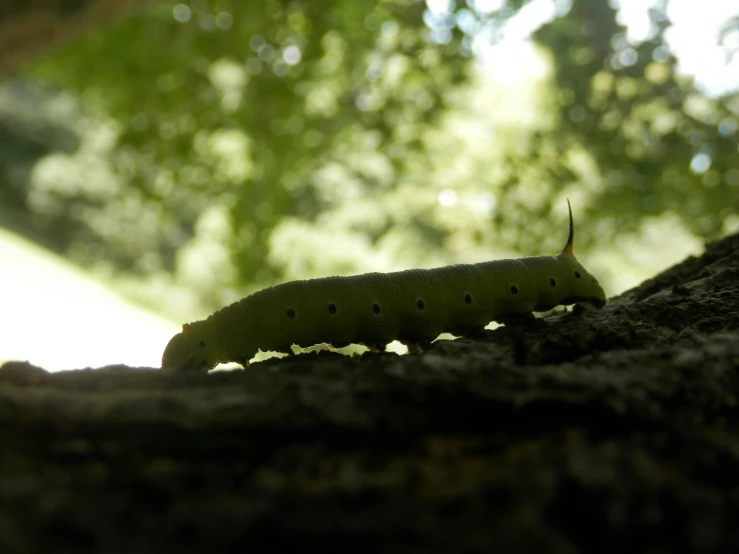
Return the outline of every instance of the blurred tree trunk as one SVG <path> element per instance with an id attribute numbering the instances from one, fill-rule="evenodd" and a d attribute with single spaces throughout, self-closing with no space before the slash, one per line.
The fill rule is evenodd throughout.
<path id="1" fill-rule="evenodd" d="M 0 0 L 0 79 L 16 71 L 36 57 L 57 46 L 64 41 L 80 33 L 103 24 L 116 16 L 125 13 L 149 0 Z"/>

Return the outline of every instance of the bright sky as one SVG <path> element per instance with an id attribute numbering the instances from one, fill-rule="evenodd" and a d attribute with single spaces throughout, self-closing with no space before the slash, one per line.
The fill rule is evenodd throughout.
<path id="1" fill-rule="evenodd" d="M 0 363 L 4 360 L 27 360 L 50 371 L 96 367 L 120 363 L 135 366 L 159 367 L 161 360 L 161 354 L 167 342 L 178 330 L 177 326 L 129 303 L 101 285 L 77 267 L 39 247 L 0 228 L 0 259 L 2 266 L 0 273 Z"/>
<path id="2" fill-rule="evenodd" d="M 159 367 L 162 350 L 171 336 L 178 331 L 178 326 L 132 305 L 99 284 L 80 269 L 26 241 L 0 230 L 0 360 L 28 360 L 49 370 L 95 367 L 119 363 L 135 366 Z M 729 16 L 739 13 L 739 2 L 726 0 L 671 0 L 668 15 L 673 25 L 668 34 L 669 46 L 678 57 L 680 72 L 694 75 L 699 85 L 712 95 L 739 89 L 739 55 L 730 65 L 726 65 L 722 48 L 717 45 L 718 28 Z M 542 61 L 528 41 L 531 32 L 567 8 L 569 0 L 532 0 L 505 28 L 502 41 L 494 45 L 481 39 L 475 43 L 475 49 L 486 69 L 502 82 L 513 83 L 543 70 Z M 627 40 L 634 43 L 644 39 L 649 33 L 647 10 L 657 0 L 612 0 L 620 5 L 620 21 L 628 26 Z M 502 0 L 475 0 L 472 4 L 481 11 L 491 11 L 500 7 Z M 432 13 L 445 13 L 449 0 L 426 0 Z"/>
<path id="3" fill-rule="evenodd" d="M 667 15 L 671 25 L 666 34 L 666 41 L 678 60 L 678 72 L 694 76 L 699 87 L 709 94 L 720 94 L 739 90 L 739 54 L 727 64 L 725 47 L 718 44 L 719 28 L 730 17 L 739 15 L 739 0 L 670 0 Z M 482 36 L 475 42 L 474 49 L 487 69 L 501 82 L 509 84 L 538 73 L 543 69 L 542 62 L 528 39 L 531 33 L 547 22 L 569 9 L 570 0 L 531 0 L 504 28 L 501 41 L 492 45 L 487 37 Z M 611 4 L 618 5 L 618 21 L 627 27 L 627 41 L 632 45 L 638 44 L 649 37 L 651 31 L 648 10 L 660 0 L 612 0 Z M 479 11 L 493 11 L 501 6 L 502 0 L 469 0 Z M 448 10 L 449 0 L 427 0 L 427 4 L 432 12 L 441 14 Z M 739 52 L 739 36 L 735 33 L 726 45 Z"/>

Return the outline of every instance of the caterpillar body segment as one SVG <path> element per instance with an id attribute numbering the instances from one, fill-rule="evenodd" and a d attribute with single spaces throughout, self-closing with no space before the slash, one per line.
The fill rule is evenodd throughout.
<path id="1" fill-rule="evenodd" d="M 412 351 L 436 338 L 442 332 L 461 334 L 478 332 L 491 321 L 503 321 L 529 316 L 534 311 L 546 311 L 560 305 L 588 302 L 601 309 L 606 303 L 605 293 L 595 278 L 586 271 L 574 256 L 572 246 L 574 232 L 570 209 L 570 229 L 567 243 L 559 255 L 492 261 L 475 264 L 455 265 L 426 270 L 415 269 L 389 273 L 371 273 L 355 276 L 293 281 L 262 290 L 216 312 L 205 320 L 183 325 L 183 331 L 172 338 L 163 353 L 162 368 L 171 371 L 207 371 L 219 363 L 236 362 L 245 365 L 259 351 L 289 352 L 292 344 L 304 347 L 325 343 L 338 347 L 356 343 L 379 348 L 396 339 L 410 345 Z"/>

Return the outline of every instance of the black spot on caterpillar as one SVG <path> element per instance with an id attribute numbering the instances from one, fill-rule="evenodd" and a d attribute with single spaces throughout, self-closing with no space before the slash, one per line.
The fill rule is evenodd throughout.
<path id="1" fill-rule="evenodd" d="M 606 304 L 606 295 L 596 279 L 586 271 L 573 254 L 574 227 L 569 200 L 569 235 L 564 248 L 558 256 L 540 256 L 443 267 L 426 270 L 416 269 L 390 273 L 372 273 L 348 277 L 333 277 L 289 282 L 259 291 L 216 312 L 204 320 L 183 325 L 183 330 L 171 339 L 163 353 L 162 368 L 172 371 L 207 371 L 219 363 L 237 362 L 245 366 L 258 351 L 289 352 L 292 344 L 304 347 L 325 343 L 337 347 L 360 343 L 377 349 L 396 339 L 410 345 L 427 344 L 444 331 L 460 335 L 479 333 L 491 321 L 505 322 L 530 317 L 532 311 L 547 311 L 557 306 L 588 302 L 600 309 Z"/>

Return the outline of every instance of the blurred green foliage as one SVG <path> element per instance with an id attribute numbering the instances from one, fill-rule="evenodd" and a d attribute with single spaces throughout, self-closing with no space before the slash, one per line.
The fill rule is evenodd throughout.
<path id="1" fill-rule="evenodd" d="M 629 43 L 615 7 L 606 0 L 555 1 L 555 16 L 532 36 L 551 68 L 541 77 L 505 86 L 475 68 L 475 40 L 499 41 L 504 25 L 522 9 L 523 1 L 503 0 L 491 12 L 482 1 L 449 1 L 446 12 L 430 11 L 425 2 L 414 0 L 308 0 L 251 2 L 193 0 L 189 2 L 160 2 L 87 36 L 37 63 L 29 75 L 51 87 L 73 92 L 79 101 L 73 126 L 81 141 L 76 153 L 43 154 L 27 189 L 14 188 L 13 212 L 27 215 L 26 230 L 52 231 L 54 247 L 86 265 L 105 265 L 109 273 L 148 276 L 174 272 L 178 281 L 199 290 L 204 313 L 255 288 L 287 279 L 482 260 L 513 248 L 527 254 L 555 253 L 566 237 L 564 196 L 574 199 L 577 246 L 606 248 L 622 234 L 637 229 L 644 216 L 673 212 L 702 237 L 724 233 L 724 220 L 736 215 L 739 186 L 737 131 L 739 100 L 736 90 L 721 96 L 707 94 L 676 72 L 676 61 L 665 44 L 667 0 L 650 10 L 652 33 L 639 44 Z M 737 33 L 736 21 L 728 21 L 725 34 Z"/>
<path id="2" fill-rule="evenodd" d="M 169 234 L 170 255 L 188 240 L 204 207 L 227 203 L 232 221 L 235 260 L 244 280 L 264 269 L 270 232 L 280 218 L 293 213 L 310 220 L 326 208 L 327 198 L 310 183 L 318 169 L 345 156 L 348 143 L 371 140 L 374 150 L 383 152 L 387 170 L 402 174 L 405 150 L 416 147 L 423 130 L 443 108 L 442 94 L 464 78 L 465 64 L 456 47 L 437 47 L 424 40 L 423 4 L 401 0 L 345 2 L 281 2 L 273 0 L 261 3 L 228 2 L 179 4 L 181 23 L 173 17 L 173 5 L 162 4 L 92 36 L 39 67 L 43 76 L 74 88 L 121 125 L 117 151 L 113 153 L 113 166 L 139 194 L 142 200 L 166 206 L 176 226 Z M 351 167 L 350 173 L 359 173 L 365 187 L 393 186 L 360 167 Z M 121 252 L 120 263 L 126 264 L 126 255 Z"/>
<path id="3" fill-rule="evenodd" d="M 669 0 L 661 0 L 650 11 L 651 37 L 638 44 L 629 44 L 624 28 L 617 23 L 614 10 L 607 2 L 575 2 L 566 17 L 543 27 L 534 36 L 553 53 L 558 116 L 556 127 L 558 149 L 564 156 L 570 148 L 585 147 L 603 181 L 593 200 L 594 209 L 601 218 L 618 217 L 620 229 L 633 229 L 644 216 L 674 211 L 699 235 L 714 238 L 721 233 L 724 219 L 738 211 L 739 186 L 737 126 L 739 114 L 739 74 L 736 79 L 733 92 L 722 97 L 713 97 L 698 89 L 692 80 L 676 74 L 676 60 L 665 41 L 665 32 L 669 25 L 667 13 Z M 725 28 L 725 34 L 737 33 L 736 21 L 728 21 Z"/>

